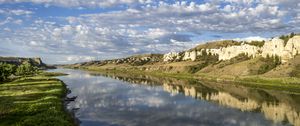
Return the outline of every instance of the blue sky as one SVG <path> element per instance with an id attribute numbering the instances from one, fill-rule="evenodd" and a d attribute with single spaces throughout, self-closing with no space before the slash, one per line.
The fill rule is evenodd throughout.
<path id="1" fill-rule="evenodd" d="M 225 39 L 249 40 L 256 39 L 268 39 L 272 37 L 293 32 L 300 32 L 300 0 L 196 0 L 198 1 L 188 0 L 181 1 L 167 0 L 162 1 L 154 0 L 45 0 L 0 0 L 0 56 L 40 57 L 47 63 L 68 63 L 124 57 L 134 54 L 149 53 L 166 53 L 172 51 L 179 51 L 188 49 L 198 44 L 210 41 Z"/>

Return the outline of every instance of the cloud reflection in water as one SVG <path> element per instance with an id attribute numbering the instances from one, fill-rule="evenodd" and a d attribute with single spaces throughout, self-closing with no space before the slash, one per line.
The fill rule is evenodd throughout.
<path id="1" fill-rule="evenodd" d="M 147 85 L 148 80 L 152 78 L 143 77 L 140 84 L 138 79 L 122 77 L 112 76 L 114 79 L 102 76 L 91 76 L 89 73 L 77 70 L 65 70 L 59 69 L 58 71 L 69 73 L 70 76 L 60 77 L 69 87 L 72 91 L 72 95 L 78 96 L 75 103 L 71 104 L 71 106 L 79 107 L 78 117 L 82 121 L 82 125 L 87 125 L 91 126 L 95 125 L 112 126 L 110 125 L 139 126 L 167 126 L 196 126 L 201 125 L 206 126 L 218 126 L 222 125 L 231 126 L 259 126 L 272 125 L 276 126 L 293 124 L 299 126 L 299 112 L 289 104 L 279 102 L 279 104 L 268 104 L 273 102 L 267 102 L 260 98 L 262 96 L 257 96 L 259 91 L 252 91 L 252 89 L 242 89 L 244 94 L 252 98 L 234 95 L 235 89 L 224 89 L 221 91 L 216 87 L 212 88 L 203 85 L 194 87 L 190 85 L 187 86 L 181 85 L 188 82 L 169 80 L 163 80 L 149 81 L 151 86 Z M 129 82 L 135 82 L 135 84 Z"/>

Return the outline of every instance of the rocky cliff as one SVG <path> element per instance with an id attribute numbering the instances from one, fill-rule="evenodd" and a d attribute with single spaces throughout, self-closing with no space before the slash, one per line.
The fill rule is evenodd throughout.
<path id="1" fill-rule="evenodd" d="M 282 40 L 278 38 L 274 38 L 268 41 L 264 42 L 263 46 L 261 47 L 242 42 L 241 43 L 240 45 L 235 45 L 223 47 L 213 48 L 203 48 L 200 50 L 194 49 L 186 51 L 183 52 L 184 55 L 180 55 L 180 53 L 176 53 L 174 52 L 165 54 L 164 57 L 163 61 L 168 62 L 176 61 L 177 60 L 181 60 L 179 59 L 186 61 L 186 60 L 190 60 L 194 61 L 197 60 L 197 57 L 203 55 L 203 53 L 214 55 L 217 55 L 219 60 L 229 60 L 239 55 L 240 54 L 245 54 L 250 57 L 255 57 L 260 56 L 264 57 L 273 56 L 279 56 L 282 62 L 286 62 L 290 59 L 291 59 L 296 55 L 297 55 L 300 50 L 300 36 L 295 36 L 291 38 L 286 43 Z"/>

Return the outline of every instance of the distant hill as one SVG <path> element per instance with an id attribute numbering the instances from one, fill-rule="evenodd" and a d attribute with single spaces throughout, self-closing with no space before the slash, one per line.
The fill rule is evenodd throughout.
<path id="1" fill-rule="evenodd" d="M 99 61 L 94 61 L 79 63 L 74 64 L 72 65 L 77 67 L 84 66 L 92 66 L 90 65 L 98 66 L 102 66 L 112 64 L 119 64 L 119 65 L 123 64 L 127 64 L 133 66 L 138 66 L 142 65 L 151 64 L 159 62 L 161 62 L 163 58 L 163 54 L 142 54 L 140 55 L 135 55 L 124 58 L 116 59 L 107 60 Z"/>
<path id="2" fill-rule="evenodd" d="M 44 63 L 42 62 L 41 58 L 31 58 L 15 57 L 0 57 L 0 62 L 11 64 L 17 65 L 21 65 L 24 62 L 28 62 L 32 65 L 42 69 L 50 68 L 50 66 L 48 66 Z"/>

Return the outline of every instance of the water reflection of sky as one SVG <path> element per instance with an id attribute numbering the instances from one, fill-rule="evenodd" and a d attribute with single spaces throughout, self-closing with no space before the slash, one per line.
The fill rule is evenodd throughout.
<path id="1" fill-rule="evenodd" d="M 78 97 L 75 103 L 70 105 L 74 107 L 79 107 L 78 116 L 84 126 L 112 126 L 116 125 L 125 126 L 200 126 L 250 126 L 283 125 L 285 124 L 278 123 L 274 124 L 273 121 L 266 119 L 263 114 L 256 112 L 243 112 L 237 109 L 220 105 L 203 100 L 198 100 L 191 97 L 184 96 L 184 94 L 175 94 L 175 95 L 165 91 L 161 86 L 154 86 L 136 85 L 113 79 L 100 76 L 91 76 L 86 72 L 74 70 L 55 70 L 58 71 L 62 71 L 67 73 L 70 75 L 63 77 L 58 77 L 65 82 L 72 91 L 72 95 L 77 95 Z"/>

